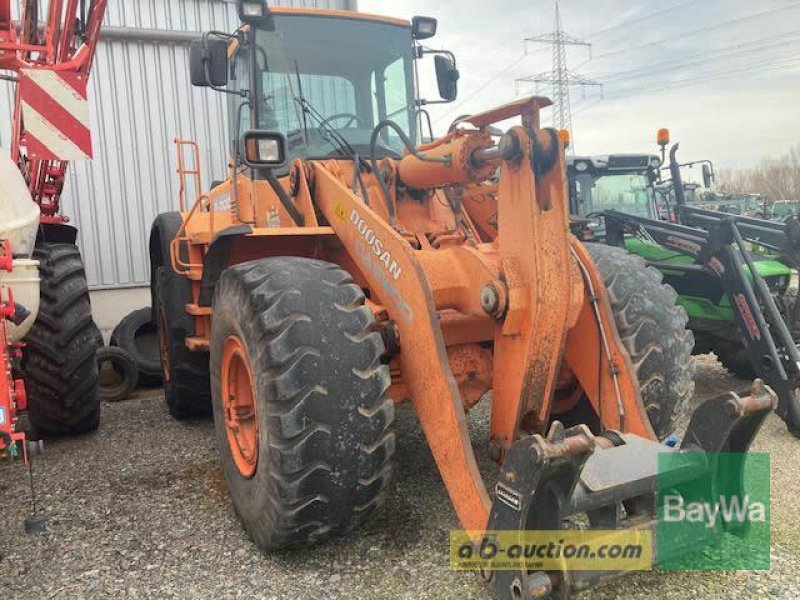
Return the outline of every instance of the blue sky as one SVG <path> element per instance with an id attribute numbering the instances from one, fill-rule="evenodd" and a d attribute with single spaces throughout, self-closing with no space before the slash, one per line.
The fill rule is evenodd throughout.
<path id="1" fill-rule="evenodd" d="M 569 68 L 604 83 L 602 97 L 598 88 L 572 88 L 573 126 L 577 153 L 639 152 L 653 150 L 657 128 L 669 126 L 674 141 L 680 141 L 683 159 L 711 158 L 721 167 L 748 167 L 763 157 L 781 155 L 800 141 L 800 2 L 788 0 L 598 0 L 560 0 L 563 29 L 594 44 L 591 52 L 579 46 L 568 50 Z M 487 109 L 516 98 L 516 78 L 551 70 L 551 48 L 530 46 L 525 56 L 523 38 L 553 31 L 553 0 L 358 0 L 359 10 L 406 18 L 420 13 L 439 18 L 439 35 L 428 45 L 455 51 L 462 76 L 458 102 L 431 110 L 439 132 L 459 115 Z M 421 72 L 423 95 L 435 97 L 434 74 L 427 68 Z M 532 86 L 519 91 L 523 95 L 536 93 Z"/>

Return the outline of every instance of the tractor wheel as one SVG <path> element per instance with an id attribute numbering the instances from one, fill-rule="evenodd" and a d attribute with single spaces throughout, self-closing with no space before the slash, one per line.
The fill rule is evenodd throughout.
<path id="1" fill-rule="evenodd" d="M 734 339 L 727 339 L 719 340 L 713 348 L 713 352 L 717 355 L 720 362 L 729 372 L 740 379 L 753 380 L 759 376 L 753 364 L 741 335 L 737 333 L 738 337 Z M 794 311 L 798 296 L 798 291 L 795 287 L 788 290 L 784 296 L 776 298 L 776 304 L 785 321 L 791 335 L 796 344 L 800 344 L 800 324 L 793 319 Z"/>
<path id="2" fill-rule="evenodd" d="M 103 344 L 100 332 L 92 319 L 88 287 L 79 250 L 74 244 L 44 242 L 36 245 L 33 258 L 40 262 L 40 309 L 36 322 L 26 338 L 22 366 L 29 397 L 29 417 L 35 432 L 46 435 L 72 435 L 97 430 L 100 417 L 100 402 L 96 353 Z"/>
<path id="3" fill-rule="evenodd" d="M 204 352 L 192 351 L 186 346 L 186 338 L 194 335 L 194 318 L 186 312 L 186 305 L 190 302 L 191 296 L 190 284 L 188 280 L 174 273 L 170 266 L 156 268 L 156 291 L 155 302 L 159 343 L 165 399 L 171 415 L 178 420 L 206 416 L 211 413 L 211 403 L 208 360 L 208 354 Z"/>
<path id="4" fill-rule="evenodd" d="M 211 360 L 214 418 L 223 467 L 235 510 L 253 541 L 266 551 L 310 545 L 354 529 L 383 506 L 390 483 L 395 440 L 393 431 L 394 407 L 386 392 L 391 382 L 388 367 L 380 362 L 385 349 L 362 291 L 339 266 L 315 260 L 295 258 L 270 258 L 234 266 L 224 271 L 216 288 L 212 326 Z"/>
<path id="5" fill-rule="evenodd" d="M 132 312 L 122 319 L 113 332 L 110 339 L 110 346 L 122 347 L 134 360 L 138 370 L 138 384 L 145 387 L 156 387 L 162 385 L 162 374 L 157 327 L 152 320 L 152 308 L 142 308 Z"/>
<path id="6" fill-rule="evenodd" d="M 713 350 L 722 365 L 733 375 L 741 379 L 748 380 L 752 380 L 756 378 L 757 374 L 747 350 L 743 343 L 739 340 L 720 339 L 716 344 Z"/>
<path id="7" fill-rule="evenodd" d="M 675 419 L 694 392 L 694 364 L 691 355 L 694 342 L 692 333 L 686 329 L 688 318 L 684 309 L 676 304 L 677 294 L 671 287 L 662 283 L 662 275 L 658 270 L 646 266 L 642 258 L 617 247 L 589 243 L 585 244 L 604 280 L 620 338 L 629 355 L 638 379 L 644 406 L 652 427 L 659 439 L 664 439 L 673 431 Z"/>

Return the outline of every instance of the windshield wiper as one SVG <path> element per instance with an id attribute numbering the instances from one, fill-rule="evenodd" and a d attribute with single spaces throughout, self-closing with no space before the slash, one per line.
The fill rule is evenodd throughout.
<path id="1" fill-rule="evenodd" d="M 301 82 L 298 63 L 295 60 L 295 68 L 298 87 L 298 95 L 294 99 L 301 109 L 303 114 L 303 125 L 306 138 L 308 140 L 307 131 L 307 117 L 311 117 L 316 123 L 316 128 L 320 133 L 321 137 L 334 147 L 341 155 L 358 163 L 359 167 L 367 172 L 371 172 L 371 168 L 367 162 L 360 158 L 358 154 L 355 150 L 349 143 L 326 119 L 312 104 L 304 95 Z"/>

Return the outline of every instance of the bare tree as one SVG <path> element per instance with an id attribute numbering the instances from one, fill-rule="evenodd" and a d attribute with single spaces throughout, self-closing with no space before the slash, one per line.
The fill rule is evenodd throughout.
<path id="1" fill-rule="evenodd" d="M 765 158 L 756 167 L 749 169 L 720 169 L 717 175 L 718 186 L 721 191 L 728 193 L 752 193 L 759 194 L 772 200 L 789 200 L 800 201 L 800 145 L 797 145 L 781 158 Z"/>

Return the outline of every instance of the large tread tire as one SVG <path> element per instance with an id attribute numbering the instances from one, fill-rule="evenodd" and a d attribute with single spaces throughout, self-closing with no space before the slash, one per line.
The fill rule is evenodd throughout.
<path id="1" fill-rule="evenodd" d="M 380 362 L 385 348 L 371 311 L 366 307 L 364 294 L 347 273 L 334 264 L 301 258 L 270 258 L 239 265 L 225 270 L 216 288 L 212 326 L 211 365 L 215 423 L 224 471 L 236 511 L 253 541 L 266 551 L 306 546 L 348 532 L 366 521 L 384 504 L 392 478 L 395 437 L 393 430 L 394 406 L 386 394 L 391 381 L 388 367 Z M 250 478 L 243 476 L 233 458 L 222 408 L 221 387 L 222 348 L 231 335 L 241 340 L 248 353 L 253 378 L 259 437 L 256 469 Z"/>
<path id="2" fill-rule="evenodd" d="M 74 244 L 43 242 L 35 247 L 33 258 L 40 262 L 40 308 L 36 322 L 26 337 L 22 366 L 29 399 L 29 419 L 36 433 L 43 435 L 76 435 L 96 430 L 99 426 L 101 406 L 98 388 L 98 372 L 96 352 L 103 345 L 101 333 L 92 319 L 88 286 L 79 250 Z"/>
<path id="3" fill-rule="evenodd" d="M 186 338 L 194 335 L 194 318 L 186 312 L 186 306 L 191 300 L 190 282 L 172 271 L 171 267 L 167 266 L 156 269 L 156 312 L 158 316 L 157 327 L 161 352 L 162 371 L 165 399 L 170 413 L 175 419 L 182 420 L 207 416 L 211 414 L 211 399 L 209 375 L 209 357 L 207 352 L 191 351 L 186 345 Z"/>
<path id="4" fill-rule="evenodd" d="M 154 387 L 161 386 L 163 382 L 162 369 L 159 348 L 157 325 L 152 321 L 152 308 L 142 308 L 132 312 L 122 319 L 113 332 L 110 339 L 110 346 L 122 348 L 132 357 L 136 364 L 138 372 L 138 385 L 146 387 Z"/>
<path id="5" fill-rule="evenodd" d="M 685 328 L 689 319 L 684 309 L 676 304 L 677 295 L 673 288 L 662 283 L 662 273 L 647 265 L 642 258 L 617 247 L 588 243 L 586 247 L 603 277 L 620 338 L 631 359 L 639 384 L 646 412 L 655 433 L 662 440 L 674 430 L 674 422 L 694 392 L 694 363 L 691 355 L 694 342 L 693 333 Z"/>

